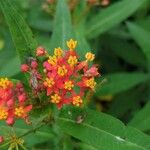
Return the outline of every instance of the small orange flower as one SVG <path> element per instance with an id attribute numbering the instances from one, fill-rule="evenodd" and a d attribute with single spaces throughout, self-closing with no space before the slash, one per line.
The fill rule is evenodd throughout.
<path id="1" fill-rule="evenodd" d="M 0 78 L 0 88 L 5 89 L 6 89 L 12 86 L 12 82 L 9 80 L 7 79 L 9 78 Z"/>
<path id="2" fill-rule="evenodd" d="M 54 79 L 55 78 L 46 78 L 43 84 L 44 84 L 45 87 L 49 87 L 50 88 L 55 84 Z"/>
<path id="3" fill-rule="evenodd" d="M 93 61 L 95 57 L 95 55 L 90 52 L 86 53 L 85 57 L 87 61 Z"/>
<path id="4" fill-rule="evenodd" d="M 75 66 L 76 65 L 78 61 L 76 56 L 69 56 L 68 61 L 67 61 L 70 66 Z"/>
<path id="5" fill-rule="evenodd" d="M 64 89 L 69 90 L 71 90 L 74 86 L 73 82 L 70 80 L 71 81 L 66 81 L 64 84 Z"/>
<path id="6" fill-rule="evenodd" d="M 77 41 L 72 40 L 74 39 L 69 39 L 71 40 L 67 41 L 67 45 L 70 50 L 76 49 L 75 48 L 77 44 Z"/>
<path id="7" fill-rule="evenodd" d="M 73 102 L 72 100 L 73 105 L 78 106 L 80 106 L 83 102 L 83 101 L 80 96 L 77 96 L 73 97 Z"/>
<path id="8" fill-rule="evenodd" d="M 51 102 L 57 104 L 60 102 L 61 98 L 58 94 L 55 94 L 51 96 Z"/>
<path id="9" fill-rule="evenodd" d="M 59 58 L 60 57 L 63 55 L 63 50 L 59 47 L 57 48 L 55 48 L 54 51 L 54 55 Z"/>
<path id="10" fill-rule="evenodd" d="M 61 66 L 58 67 L 58 72 L 57 70 L 58 75 L 62 76 L 66 75 L 67 71 L 67 69 L 65 65 Z"/>
<path id="11" fill-rule="evenodd" d="M 93 91 L 96 85 L 96 81 L 95 83 L 94 78 L 92 78 L 85 80 L 85 82 L 86 86 L 92 89 Z"/>
<path id="12" fill-rule="evenodd" d="M 6 120 L 8 116 L 8 111 L 6 110 L 7 109 L 1 106 L 0 109 L 0 120 Z"/>

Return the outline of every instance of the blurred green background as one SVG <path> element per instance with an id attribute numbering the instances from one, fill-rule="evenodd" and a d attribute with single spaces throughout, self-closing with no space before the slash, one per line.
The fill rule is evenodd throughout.
<path id="1" fill-rule="evenodd" d="M 137 114 L 142 118 L 149 116 L 150 108 L 149 104 L 150 96 L 150 0 L 110 0 L 107 5 L 100 0 L 68 0 L 68 5 L 71 15 L 71 20 L 75 37 L 78 42 L 78 51 L 81 56 L 87 51 L 92 51 L 96 56 L 95 63 L 99 64 L 101 75 L 98 82 L 99 82 L 94 95 L 89 102 L 89 107 L 98 111 L 102 111 L 115 117 L 121 119 L 124 123 L 128 123 L 137 128 L 149 134 L 150 127 L 149 126 L 150 117 L 144 124 L 139 120 L 132 120 Z M 52 36 L 52 32 L 57 28 L 57 24 L 55 22 L 56 8 L 56 4 L 55 0 L 16 0 L 13 4 L 21 15 L 24 18 L 34 34 L 34 38 L 38 41 L 38 45 L 42 45 L 51 52 L 53 47 L 51 43 Z M 0 10 L 0 76 L 7 76 L 14 79 L 21 79 L 20 70 L 20 65 L 21 63 L 13 44 L 9 30 L 2 12 Z M 44 150 L 48 150 L 49 144 L 52 150 L 57 144 L 56 140 L 54 145 L 53 142 L 42 144 L 36 147 L 45 146 Z M 76 149 L 92 149 L 83 144 L 81 145 L 75 145 Z M 66 18 L 65 23 L 69 25 L 69 21 Z M 66 140 L 71 140 L 66 136 Z M 58 28 L 61 23 L 58 22 Z M 78 143 L 75 139 L 72 140 Z M 32 148 L 37 150 L 39 148 Z M 146 105 L 146 110 L 144 109 Z M 67 144 L 72 142 L 68 142 Z"/>

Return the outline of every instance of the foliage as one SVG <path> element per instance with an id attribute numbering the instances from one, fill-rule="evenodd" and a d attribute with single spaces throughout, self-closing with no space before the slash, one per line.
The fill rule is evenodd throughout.
<path id="1" fill-rule="evenodd" d="M 87 150 L 150 150 L 150 105 L 149 101 L 150 97 L 150 29 L 150 17 L 148 16 L 150 9 L 150 4 L 149 0 L 111 0 L 109 5 L 104 5 L 101 0 L 94 1 L 90 0 L 21 0 L 0 0 L 0 76 L 4 77 L 8 77 L 14 81 L 20 80 L 24 82 L 26 90 L 31 91 L 26 81 L 29 80 L 29 76 L 25 76 L 20 73 L 20 64 L 25 63 L 27 58 L 31 56 L 35 57 L 35 51 L 38 46 L 44 46 L 51 54 L 54 48 L 59 47 L 66 49 L 66 41 L 72 38 L 78 41 L 77 51 L 82 62 L 85 58 L 84 54 L 90 51 L 96 55 L 95 61 L 99 66 L 99 70 L 101 74 L 97 81 L 98 83 L 94 92 L 89 92 L 85 98 L 86 102 L 83 108 L 78 108 L 69 106 L 65 106 L 59 111 L 54 105 L 41 107 L 32 110 L 30 115 L 31 125 L 27 125 L 19 119 L 14 126 L 14 130 L 1 121 L 0 124 L 0 135 L 8 135 L 12 138 L 15 132 L 18 141 L 23 138 L 24 142 L 20 147 L 16 147 L 16 149 L 28 149 L 43 150 L 52 149 L 57 150 L 61 149 L 68 150 L 76 149 Z M 10 143 L 5 142 L 0 145 L 0 149 L 8 149 Z M 40 105 L 44 102 L 45 98 L 43 95 L 40 99 Z"/>

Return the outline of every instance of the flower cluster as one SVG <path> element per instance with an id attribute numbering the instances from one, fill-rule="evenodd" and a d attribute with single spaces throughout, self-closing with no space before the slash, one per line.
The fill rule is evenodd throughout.
<path id="1" fill-rule="evenodd" d="M 89 65 L 90 63 L 89 62 L 93 61 L 95 57 L 95 55 L 90 52 L 86 53 L 84 61 L 79 61 L 79 57 L 76 52 L 75 48 L 78 42 L 71 39 L 70 41 L 67 41 L 67 45 L 69 49 L 70 50 L 63 50 L 59 47 L 54 49 L 54 53 L 53 55 L 49 55 L 47 51 L 43 48 L 39 46 L 36 50 L 36 55 L 37 57 L 36 62 L 38 61 L 39 57 L 43 57 L 44 58 L 43 67 L 43 72 L 41 77 L 39 78 L 36 77 L 37 83 L 37 87 L 42 87 L 42 90 L 46 91 L 46 94 L 48 98 L 48 101 L 55 104 L 60 108 L 65 104 L 71 104 L 77 106 L 81 106 L 83 103 L 83 99 L 84 95 L 87 90 L 92 90 L 94 91 L 96 84 L 95 80 L 94 78 L 99 75 L 97 65 Z M 22 71 L 31 73 L 32 70 L 30 66 L 26 64 L 22 64 Z"/>
<path id="2" fill-rule="evenodd" d="M 32 105 L 26 105 L 27 99 L 27 95 L 24 90 L 22 83 L 19 82 L 15 84 L 11 81 L 6 78 L 0 78 L 0 120 L 6 120 L 6 123 L 9 125 L 13 125 L 15 121 L 15 119 L 19 119 L 20 118 L 25 119 L 26 123 L 28 123 L 28 112 L 30 112 L 32 108 Z"/>

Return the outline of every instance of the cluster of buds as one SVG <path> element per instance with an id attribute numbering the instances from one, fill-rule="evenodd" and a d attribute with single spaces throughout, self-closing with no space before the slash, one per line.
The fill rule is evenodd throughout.
<path id="1" fill-rule="evenodd" d="M 37 96 L 37 93 L 41 91 L 43 87 L 41 82 L 42 78 L 42 77 L 38 70 L 39 66 L 38 68 L 38 63 L 35 58 L 31 57 L 28 57 L 27 59 L 27 63 L 21 65 L 21 71 L 24 73 L 28 72 L 30 74 L 30 78 L 29 83 L 32 88 L 33 92 L 34 95 Z M 41 47 L 39 47 L 38 52 L 39 55 L 45 55 L 45 52 L 47 51 L 43 51 L 43 48 Z"/>
<path id="2" fill-rule="evenodd" d="M 89 62 L 93 61 L 95 57 L 95 55 L 90 52 L 86 53 L 84 61 L 79 61 L 79 57 L 74 49 L 75 49 L 77 43 L 78 42 L 71 39 L 70 41 L 67 41 L 67 45 L 69 49 L 70 50 L 63 50 L 59 47 L 54 49 L 54 53 L 53 55 L 49 55 L 47 51 L 43 48 L 39 46 L 36 50 L 36 56 L 38 61 L 39 57 L 44 57 L 43 68 L 42 67 L 43 72 L 39 83 L 41 84 L 42 82 L 42 85 L 37 85 L 43 87 L 43 89 L 46 93 L 47 98 L 48 96 L 48 101 L 55 104 L 60 108 L 65 104 L 71 104 L 77 106 L 81 106 L 83 103 L 83 98 L 87 90 L 91 90 L 94 91 L 96 84 L 95 80 L 94 78 L 99 75 L 97 65 L 89 65 Z M 28 65 L 23 63 L 22 70 L 24 72 L 23 66 Z M 28 71 L 30 70 L 32 69 L 28 69 Z M 27 72 L 26 68 L 25 71 Z"/>
<path id="3" fill-rule="evenodd" d="M 14 124 L 15 120 L 20 118 L 25 120 L 27 124 L 29 122 L 28 119 L 28 114 L 31 110 L 32 109 L 32 105 L 27 105 L 27 96 L 24 90 L 22 83 L 20 83 L 20 82 L 15 85 L 14 83 L 6 78 L 0 78 L 0 120 L 5 120 L 7 124 L 8 125 L 12 126 Z"/>

